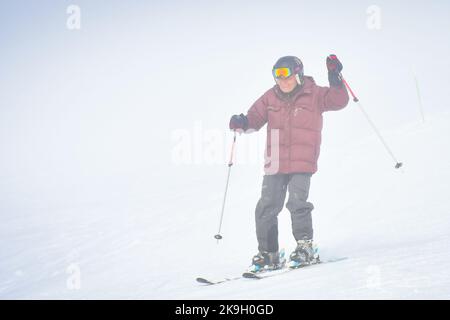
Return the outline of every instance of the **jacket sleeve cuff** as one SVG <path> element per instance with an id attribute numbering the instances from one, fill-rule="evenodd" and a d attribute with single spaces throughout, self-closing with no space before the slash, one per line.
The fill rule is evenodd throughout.
<path id="1" fill-rule="evenodd" d="M 330 87 L 334 87 L 341 88 L 343 87 L 343 83 L 338 73 L 334 72 L 329 72 L 328 74 L 328 78 L 330 86 Z"/>

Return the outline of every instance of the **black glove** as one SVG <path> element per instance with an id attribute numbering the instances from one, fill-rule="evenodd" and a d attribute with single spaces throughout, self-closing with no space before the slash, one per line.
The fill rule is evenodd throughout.
<path id="1" fill-rule="evenodd" d="M 245 130 L 248 128 L 248 119 L 245 115 L 241 113 L 240 115 L 233 115 L 230 120 L 229 127 L 232 130 L 242 129 Z"/>
<path id="2" fill-rule="evenodd" d="M 339 59 L 338 59 L 336 55 L 332 54 L 331 54 L 327 57 L 326 61 L 328 72 L 328 77 L 330 85 L 331 86 L 338 87 L 342 87 L 342 80 L 340 76 L 340 74 L 343 68 L 343 66 Z"/>

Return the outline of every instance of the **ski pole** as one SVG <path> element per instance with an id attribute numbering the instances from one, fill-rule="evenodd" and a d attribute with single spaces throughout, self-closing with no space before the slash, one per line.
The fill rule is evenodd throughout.
<path id="1" fill-rule="evenodd" d="M 353 98 L 353 101 L 358 104 L 358 105 L 369 123 L 370 124 L 380 140 L 383 144 L 386 149 L 395 162 L 396 163 L 395 168 L 398 169 L 402 167 L 403 163 L 399 162 L 396 158 L 391 150 L 381 135 L 379 131 L 375 125 L 371 120 L 368 114 L 367 114 L 359 100 L 354 93 L 346 81 L 340 73 L 340 77 L 343 82 L 349 91 Z"/>
<path id="2" fill-rule="evenodd" d="M 230 158 L 228 165 L 228 171 L 226 183 L 224 196 L 222 206 L 218 233 L 213 237 L 218 240 L 217 241 L 218 243 L 222 238 L 222 237 L 220 233 L 222 224 L 225 206 L 225 205 L 227 194 L 231 169 L 233 162 L 234 151 L 236 142 L 236 130 L 234 130 L 234 134 L 233 141 L 231 149 Z"/>

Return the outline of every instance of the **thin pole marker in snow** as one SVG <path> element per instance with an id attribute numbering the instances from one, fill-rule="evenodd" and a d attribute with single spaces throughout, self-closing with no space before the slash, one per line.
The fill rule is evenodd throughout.
<path id="1" fill-rule="evenodd" d="M 418 80 L 414 71 L 414 69 L 412 69 L 413 76 L 415 83 L 416 90 L 419 104 L 419 107 L 422 119 L 422 123 L 425 123 L 425 119 L 423 107 L 422 100 L 420 92 Z"/>

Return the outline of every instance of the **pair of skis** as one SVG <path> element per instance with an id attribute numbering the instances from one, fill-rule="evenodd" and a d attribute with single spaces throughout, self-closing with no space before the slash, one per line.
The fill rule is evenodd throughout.
<path id="1" fill-rule="evenodd" d="M 256 273 L 252 272 L 245 272 L 240 276 L 219 279 L 217 280 L 211 280 L 206 278 L 200 277 L 196 278 L 196 281 L 204 285 L 215 285 L 227 282 L 234 281 L 241 279 L 248 279 L 259 280 L 279 275 L 305 268 L 310 268 L 310 267 L 324 264 L 346 260 L 348 257 L 344 257 L 340 258 L 337 258 L 321 261 L 317 263 L 305 265 L 300 266 L 296 268 L 285 267 L 280 269 L 273 270 L 260 272 Z"/>

